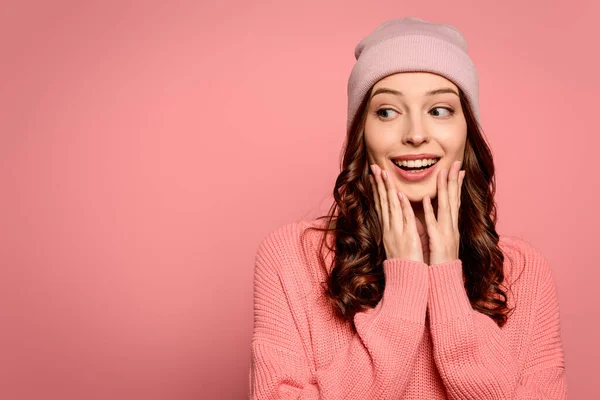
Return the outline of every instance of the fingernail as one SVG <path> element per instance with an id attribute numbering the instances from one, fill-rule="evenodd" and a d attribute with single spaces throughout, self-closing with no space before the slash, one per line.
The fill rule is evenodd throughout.
<path id="1" fill-rule="evenodd" d="M 375 167 L 374 169 L 375 164 L 371 164 L 370 167 L 370 168 L 373 174 L 374 172 L 375 174 Z"/>
<path id="2" fill-rule="evenodd" d="M 387 173 L 385 170 L 383 171 L 382 172 L 383 179 L 387 180 Z"/>

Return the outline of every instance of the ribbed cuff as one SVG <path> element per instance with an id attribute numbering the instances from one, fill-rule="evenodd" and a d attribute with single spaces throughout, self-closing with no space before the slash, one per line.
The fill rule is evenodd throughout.
<path id="1" fill-rule="evenodd" d="M 431 265 L 428 269 L 429 283 L 429 295 L 428 302 L 429 316 L 431 324 L 435 324 L 460 317 L 470 315 L 473 309 L 471 305 L 464 286 L 464 282 L 462 270 L 462 261 L 458 259 L 454 261 Z"/>
<path id="2" fill-rule="evenodd" d="M 388 302 L 392 301 L 400 316 L 403 319 L 424 324 L 424 317 L 426 312 L 428 291 L 428 268 L 427 264 L 423 262 L 395 258 L 384 260 L 383 266 L 386 279 L 386 284 L 384 296 L 384 301 Z"/>

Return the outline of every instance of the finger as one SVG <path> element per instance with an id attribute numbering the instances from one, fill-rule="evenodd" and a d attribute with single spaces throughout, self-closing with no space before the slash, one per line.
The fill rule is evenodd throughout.
<path id="1" fill-rule="evenodd" d="M 438 226 L 445 227 L 451 220 L 449 217 L 450 211 L 447 182 L 448 176 L 448 169 L 443 169 L 438 175 L 437 184 L 438 188 L 437 197 L 438 201 L 437 220 Z"/>
<path id="2" fill-rule="evenodd" d="M 383 224 L 379 200 L 379 196 L 374 176 L 373 175 L 369 175 L 369 179 L 372 189 L 374 197 L 375 202 L 375 206 L 376 212 L 378 216 L 379 222 L 381 224 Z"/>
<path id="3" fill-rule="evenodd" d="M 459 187 L 458 182 L 459 173 L 461 165 L 461 161 L 457 161 L 452 164 L 449 175 L 448 180 L 448 194 L 450 211 L 450 215 L 449 215 L 453 230 L 458 232 L 458 191 Z"/>
<path id="4" fill-rule="evenodd" d="M 400 201 L 402 212 L 402 217 L 403 227 L 406 231 L 410 231 L 414 233 L 418 233 L 416 223 L 414 211 L 407 196 L 403 194 L 402 198 Z"/>
<path id="5" fill-rule="evenodd" d="M 385 179 L 388 197 L 388 202 L 390 214 L 390 228 L 396 227 L 401 232 L 403 232 L 403 224 L 404 226 L 403 218 L 402 209 L 398 195 L 398 191 L 394 177 L 392 173 L 388 172 L 387 175 L 387 179 Z"/>
<path id="6" fill-rule="evenodd" d="M 428 235 L 430 240 L 435 240 L 434 236 L 438 226 L 431 201 L 430 196 L 425 196 L 423 199 L 423 203 L 424 217 L 426 224 Z"/>
<path id="7" fill-rule="evenodd" d="M 386 200 L 385 203 L 387 208 L 388 222 L 388 228 L 391 229 L 393 228 L 392 211 L 393 205 L 392 200 L 392 195 L 390 187 L 390 182 L 392 178 L 389 172 L 385 170 L 381 170 L 381 174 L 384 187 L 384 192 L 383 196 Z"/>
<path id="8" fill-rule="evenodd" d="M 460 172 L 459 179 L 459 185 L 458 193 L 459 191 L 458 198 L 458 207 L 460 213 L 460 209 L 462 197 L 462 186 L 463 188 L 464 177 L 466 172 L 465 170 L 461 170 Z"/>
<path id="9" fill-rule="evenodd" d="M 381 168 L 379 166 L 375 165 L 376 172 L 374 172 L 377 185 L 377 189 L 379 196 L 380 209 L 382 220 L 382 225 L 385 232 L 390 228 L 389 221 L 389 208 L 387 202 L 387 196 L 384 182 L 383 181 Z"/>

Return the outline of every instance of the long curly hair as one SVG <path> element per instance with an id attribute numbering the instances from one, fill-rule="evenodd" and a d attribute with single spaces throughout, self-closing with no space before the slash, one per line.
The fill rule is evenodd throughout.
<path id="1" fill-rule="evenodd" d="M 322 266 L 324 261 L 321 252 L 330 231 L 333 235 L 332 246 L 326 245 L 334 254 L 331 271 L 322 285 L 327 299 L 333 308 L 336 316 L 350 323 L 355 332 L 354 317 L 356 313 L 376 306 L 381 299 L 385 288 L 383 265 L 385 254 L 382 239 L 382 227 L 379 221 L 369 180 L 369 168 L 364 133 L 367 106 L 372 93 L 372 86 L 361 103 L 347 134 L 340 173 L 337 178 L 333 192 L 334 201 L 327 215 L 318 217 L 317 220 L 328 219 L 324 228 L 308 226 L 307 230 L 325 231 L 319 249 L 319 259 Z M 504 255 L 499 246 L 499 236 L 496 231 L 495 170 L 491 150 L 484 139 L 482 131 L 464 94 L 459 88 L 461 105 L 466 119 L 467 133 L 463 165 L 467 175 L 461 191 L 461 205 L 458 222 L 460 236 L 459 257 L 462 261 L 466 292 L 473 308 L 490 317 L 502 328 L 513 309 L 508 308 L 506 293 L 503 289 L 504 273 L 503 269 Z"/>

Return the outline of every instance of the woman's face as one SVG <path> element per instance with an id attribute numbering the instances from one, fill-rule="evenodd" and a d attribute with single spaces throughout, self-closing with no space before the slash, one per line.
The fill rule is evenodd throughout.
<path id="1" fill-rule="evenodd" d="M 447 79 L 436 74 L 423 72 L 403 72 L 385 77 L 374 85 L 368 106 L 364 134 L 368 155 L 369 165 L 375 163 L 393 177 L 399 190 L 408 197 L 409 201 L 420 202 L 427 195 L 434 199 L 437 193 L 437 176 L 442 169 L 449 169 L 454 161 L 463 159 L 467 133 L 467 126 L 458 94 L 458 87 Z M 439 160 L 427 177 L 415 181 L 404 177 L 392 160 L 398 157 L 424 153 L 435 155 Z M 441 89 L 448 92 L 427 94 Z M 392 93 L 388 91 L 395 91 L 399 93 Z"/>

